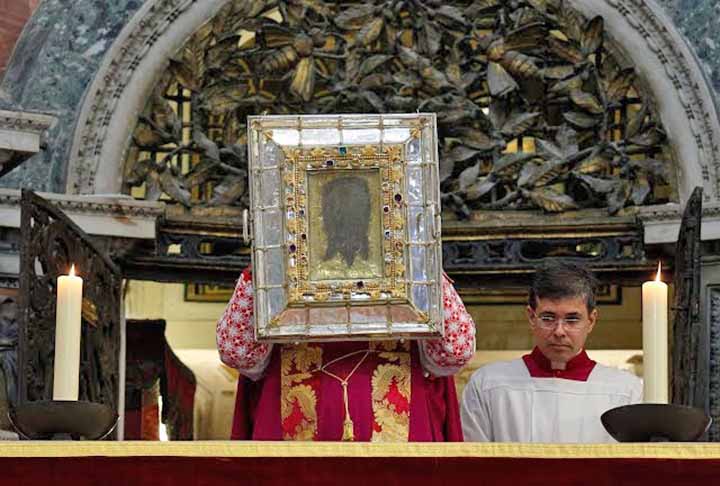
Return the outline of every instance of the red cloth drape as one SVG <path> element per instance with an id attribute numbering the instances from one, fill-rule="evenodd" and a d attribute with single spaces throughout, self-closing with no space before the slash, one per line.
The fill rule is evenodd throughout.
<path id="1" fill-rule="evenodd" d="M 193 421 L 194 399 L 196 388 L 196 381 L 194 375 L 190 369 L 180 361 L 178 357 L 173 353 L 169 346 L 165 347 L 165 389 L 162 394 L 165 399 L 163 403 L 163 421 L 168 427 L 168 433 L 170 440 L 193 440 Z"/>
<path id="2" fill-rule="evenodd" d="M 126 328 L 127 345 L 126 370 L 124 440 L 159 440 L 159 425 L 160 421 L 158 399 L 160 391 L 159 383 L 163 370 L 164 350 L 167 345 L 164 337 L 165 327 L 165 320 L 128 320 Z"/>
<path id="3" fill-rule="evenodd" d="M 163 396 L 163 421 L 168 427 L 168 433 L 171 440 L 193 440 L 193 411 L 196 382 L 192 371 L 183 364 L 172 351 L 165 338 L 165 320 L 127 320 L 126 394 L 124 436 L 125 440 L 159 440 L 159 395 Z"/>
<path id="4" fill-rule="evenodd" d="M 690 459 L 557 459 L 434 457 L 418 458 L 396 457 L 368 458 L 346 457 L 263 457 L 259 458 L 149 457 L 135 457 L 0 458 L 0 485 L 34 485 L 67 484 L 75 486 L 93 485 L 172 486 L 216 486 L 220 484 L 240 484 L 251 486 L 290 484 L 295 485 L 335 486 L 339 483 L 345 486 L 412 486 L 466 484 L 471 483 L 475 486 L 496 485 L 533 485 L 544 486 L 589 485 L 636 486 L 664 484 L 693 486 L 716 484 L 720 473 L 720 460 Z"/>
<path id="5" fill-rule="evenodd" d="M 141 407 L 129 410 L 126 408 L 124 424 L 124 440 L 144 440 L 155 441 L 159 440 L 159 429 L 160 415 L 158 399 L 158 390 L 156 387 L 142 391 Z"/>

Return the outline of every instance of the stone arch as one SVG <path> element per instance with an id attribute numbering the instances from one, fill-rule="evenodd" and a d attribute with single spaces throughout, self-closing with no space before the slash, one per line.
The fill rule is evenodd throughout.
<path id="1" fill-rule="evenodd" d="M 167 64 L 169 56 L 198 28 L 219 10 L 227 0 L 208 0 L 201 2 L 182 0 L 149 0 L 133 17 L 108 52 L 88 92 L 79 117 L 67 173 L 66 192 L 83 194 L 120 192 L 123 162 L 134 123 L 159 75 Z M 712 91 L 699 63 L 671 21 L 653 0 L 573 0 L 573 6 L 586 16 L 602 15 L 605 20 L 605 29 L 618 45 L 624 47 L 627 58 L 634 64 L 655 97 L 659 114 L 678 157 L 678 187 L 681 204 L 685 202 L 696 185 L 704 188 L 707 202 L 716 202 L 720 197 L 720 122 Z"/>
<path id="2" fill-rule="evenodd" d="M 88 91 L 79 115 L 67 170 L 66 193 L 74 194 L 120 193 L 124 155 L 136 120 L 159 76 L 167 65 L 173 52 L 181 46 L 193 32 L 216 13 L 229 0 L 205 0 L 198 2 L 187 0 L 149 0 L 136 13 L 117 38 L 107 53 Z"/>
<path id="3" fill-rule="evenodd" d="M 716 202 L 720 197 L 720 125 L 713 89 L 705 76 L 702 67 L 685 40 L 659 5 L 653 0 L 573 0 L 574 5 L 582 14 L 603 16 L 607 33 L 624 49 L 655 97 L 659 114 L 678 157 L 678 174 L 680 202 L 684 205 L 696 186 L 703 186 L 706 202 Z"/>

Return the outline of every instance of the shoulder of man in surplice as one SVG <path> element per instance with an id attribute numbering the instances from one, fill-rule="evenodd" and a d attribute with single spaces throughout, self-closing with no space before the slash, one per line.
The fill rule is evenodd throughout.
<path id="1" fill-rule="evenodd" d="M 598 363 L 597 362 L 591 373 L 589 379 L 595 382 L 602 382 L 613 385 L 617 387 L 638 388 L 642 388 L 642 380 L 635 375 L 628 371 L 613 367 L 608 366 Z"/>
<path id="2" fill-rule="evenodd" d="M 485 391 L 500 386 L 507 386 L 517 381 L 527 381 L 527 369 L 522 359 L 517 359 L 502 361 L 498 361 L 486 364 L 477 369 L 472 375 L 468 384 L 480 391 Z"/>

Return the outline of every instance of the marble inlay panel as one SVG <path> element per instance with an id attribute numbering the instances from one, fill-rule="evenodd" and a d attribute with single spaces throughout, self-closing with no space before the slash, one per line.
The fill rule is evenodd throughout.
<path id="1" fill-rule="evenodd" d="M 0 85 L 5 108 L 39 111 L 57 116 L 58 122 L 48 133 L 48 148 L 36 155 L 0 180 L 0 187 L 16 188 L 25 187 L 41 191 L 64 192 L 68 154 L 82 100 L 89 85 L 92 81 L 105 54 L 133 14 L 140 8 L 145 0 L 44 0 L 26 25 Z"/>
<path id="2" fill-rule="evenodd" d="M 720 3 L 716 0 L 658 0 L 670 16 L 677 27 L 688 39 L 705 70 L 715 89 L 716 93 L 720 93 Z"/>

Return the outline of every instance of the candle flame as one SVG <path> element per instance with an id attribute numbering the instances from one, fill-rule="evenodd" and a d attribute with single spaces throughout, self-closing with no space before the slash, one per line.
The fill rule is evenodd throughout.
<path id="1" fill-rule="evenodd" d="M 658 265 L 658 269 L 657 274 L 655 280 L 657 282 L 661 282 L 661 263 L 659 260 Z"/>
<path id="2" fill-rule="evenodd" d="M 74 264 L 72 264 L 71 267 L 69 274 L 69 276 L 75 276 L 75 273 Z"/>

